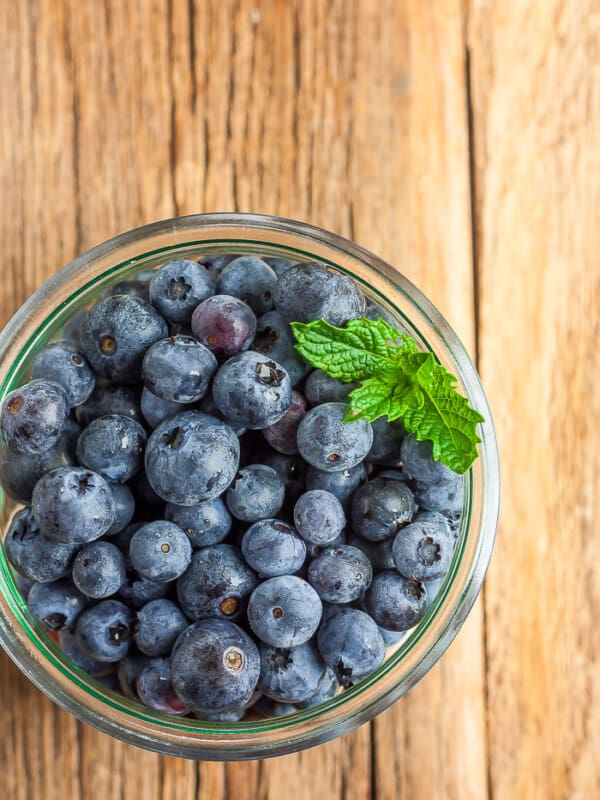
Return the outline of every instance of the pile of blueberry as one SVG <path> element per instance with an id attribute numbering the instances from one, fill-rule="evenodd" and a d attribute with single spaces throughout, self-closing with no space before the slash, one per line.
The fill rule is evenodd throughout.
<path id="1" fill-rule="evenodd" d="M 177 260 L 115 286 L 90 309 L 71 318 L 61 339 L 46 346 L 34 359 L 30 381 L 8 395 L 1 406 L 0 479 L 6 491 L 22 505 L 7 530 L 4 547 L 31 612 L 78 668 L 156 711 L 214 721 L 239 721 L 248 712 L 274 716 L 317 705 L 380 667 L 388 648 L 420 621 L 450 563 L 463 504 L 463 480 L 431 456 L 431 448 L 388 420 L 343 422 L 346 398 L 353 387 L 312 368 L 295 350 L 289 322 L 323 319 L 335 324 L 380 313 L 349 278 L 320 264 L 295 264 L 281 259 L 228 255 L 195 260 Z"/>

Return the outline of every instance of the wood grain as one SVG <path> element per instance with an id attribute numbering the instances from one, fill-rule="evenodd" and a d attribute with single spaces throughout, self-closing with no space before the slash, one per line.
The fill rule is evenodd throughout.
<path id="1" fill-rule="evenodd" d="M 124 745 L 78 722 L 46 700 L 4 656 L 0 657 L 0 796 L 9 800 L 156 798 L 163 800 L 297 800 L 326 796 L 334 800 L 588 798 L 600 796 L 600 684 L 595 666 L 600 646 L 594 611 L 600 607 L 599 543 L 593 526 L 599 512 L 597 311 L 600 298 L 598 255 L 600 75 L 600 9 L 593 1 L 390 0 L 109 0 L 0 0 L 0 112 L 2 279 L 0 283 L 0 322 L 4 322 L 39 284 L 76 254 L 122 230 L 175 214 L 233 209 L 278 214 L 305 220 L 348 236 L 394 263 L 440 307 L 479 361 L 495 414 L 504 462 L 503 519 L 484 604 L 479 603 L 441 663 L 405 698 L 371 724 L 327 745 L 277 760 L 226 765 L 165 758 Z"/>
<path id="2" fill-rule="evenodd" d="M 597 615 L 600 604 L 600 543 L 596 522 L 600 508 L 600 479 L 597 417 L 600 407 L 598 320 L 600 297 L 600 238 L 597 220 L 600 197 L 600 61 L 600 8 L 596 2 L 515 2 L 498 3 L 474 2 L 468 31 L 472 58 L 478 266 L 480 278 L 480 338 L 481 368 L 498 424 L 504 480 L 503 519 L 485 596 L 488 624 L 490 756 L 491 783 L 495 800 L 518 798 L 590 798 L 600 796 L 600 703 L 598 673 L 600 642 Z"/>

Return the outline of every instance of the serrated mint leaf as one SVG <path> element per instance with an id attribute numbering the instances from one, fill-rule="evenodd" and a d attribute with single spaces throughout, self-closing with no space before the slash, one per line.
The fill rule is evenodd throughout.
<path id="1" fill-rule="evenodd" d="M 420 406 L 408 395 L 396 396 L 399 401 L 398 407 L 394 409 L 394 413 L 401 417 L 406 428 L 420 440 L 430 440 L 433 445 L 433 458 L 439 460 L 461 475 L 469 468 L 477 456 L 476 444 L 481 441 L 476 432 L 476 426 L 485 420 L 480 414 L 469 406 L 467 399 L 458 393 L 455 388 L 456 378 L 435 361 L 433 354 L 428 353 L 425 360 L 416 357 L 417 353 L 400 356 L 405 377 L 411 377 L 422 394 L 424 402 Z"/>
<path id="2" fill-rule="evenodd" d="M 292 321 L 291 327 L 297 342 L 296 350 L 314 366 L 321 369 L 332 377 L 348 382 L 363 380 L 371 376 L 397 373 L 397 356 L 404 344 L 405 335 L 400 333 L 382 319 L 374 321 L 363 319 L 348 322 L 345 328 L 339 328 L 319 319 L 307 324 Z"/>
<path id="3" fill-rule="evenodd" d="M 344 420 L 348 422 L 362 418 L 372 422 L 381 416 L 387 416 L 390 421 L 399 417 L 394 416 L 397 404 L 397 396 L 411 391 L 410 383 L 386 383 L 377 378 L 370 378 L 363 381 L 360 386 L 353 390 L 349 396 L 349 403 Z"/>
<path id="4" fill-rule="evenodd" d="M 364 318 L 348 322 L 344 328 L 338 328 L 322 320 L 307 323 L 291 323 L 298 352 L 312 364 L 332 377 L 348 382 L 361 381 L 360 385 L 350 393 L 345 422 L 363 418 L 370 422 L 384 415 L 391 421 L 401 419 L 407 430 L 415 434 L 417 440 L 431 440 L 434 459 L 440 460 L 459 474 L 465 473 L 477 456 L 477 445 L 480 441 L 475 426 L 485 420 L 456 389 L 456 378 L 436 361 L 432 353 L 420 350 L 413 338 L 396 330 L 381 318 L 370 320 Z"/>

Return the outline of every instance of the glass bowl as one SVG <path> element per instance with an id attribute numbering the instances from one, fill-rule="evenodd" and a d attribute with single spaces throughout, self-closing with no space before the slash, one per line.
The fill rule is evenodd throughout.
<path id="1" fill-rule="evenodd" d="M 17 587 L 4 553 L 0 548 L 0 643 L 19 668 L 51 699 L 85 722 L 124 741 L 168 755 L 211 760 L 243 760 L 280 755 L 325 742 L 371 719 L 405 694 L 435 664 L 456 635 L 479 593 L 493 550 L 499 503 L 499 475 L 497 446 L 489 408 L 477 374 L 460 341 L 439 312 L 414 285 L 381 259 L 339 236 L 305 224 L 273 217 L 242 214 L 193 215 L 159 222 L 117 236 L 78 257 L 45 284 L 18 311 L 0 335 L 0 403 L 11 389 L 24 381 L 34 356 L 48 341 L 58 335 L 66 320 L 112 285 L 136 273 L 177 257 L 197 257 L 222 252 L 276 256 L 295 260 L 324 262 L 355 278 L 367 296 L 378 303 L 458 378 L 458 387 L 487 420 L 481 427 L 480 455 L 466 477 L 463 516 L 451 567 L 424 618 L 386 659 L 385 663 L 365 680 L 322 705 L 286 717 L 221 725 L 155 713 L 109 690 L 72 665 L 45 632 L 34 622 Z M 0 497 L 0 520 L 4 529 L 18 505 L 3 493 Z"/>

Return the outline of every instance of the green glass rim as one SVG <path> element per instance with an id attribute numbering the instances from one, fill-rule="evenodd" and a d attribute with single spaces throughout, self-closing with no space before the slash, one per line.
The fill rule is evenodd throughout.
<path id="1" fill-rule="evenodd" d="M 325 237 L 328 244 L 348 252 L 368 270 L 377 269 L 382 277 L 414 308 L 415 316 L 406 313 L 368 281 L 332 258 L 328 259 L 305 248 L 269 243 L 249 237 L 192 238 L 149 250 L 115 264 L 79 287 L 48 314 L 22 345 L 0 386 L 0 401 L 22 380 L 32 356 L 79 307 L 83 307 L 105 288 L 140 271 L 151 262 L 162 263 L 175 253 L 193 252 L 195 256 L 242 250 L 246 254 L 272 255 L 300 260 L 321 261 L 349 275 L 362 286 L 367 295 L 392 313 L 427 350 L 434 351 L 426 336 L 416 325 L 414 318 L 424 317 L 437 332 L 444 330 L 443 340 L 454 360 L 459 356 L 459 382 L 465 387 L 464 372 L 472 372 L 479 390 L 477 406 L 486 418 L 486 434 L 481 447 L 494 479 L 498 482 L 497 451 L 489 407 L 465 349 L 441 315 L 413 284 L 375 256 L 342 238 L 303 223 L 262 216 L 228 214 L 195 216 L 155 223 L 122 235 L 93 249 L 63 269 L 35 294 L 51 290 L 52 284 L 68 272 L 83 269 L 95 260 L 97 250 L 118 250 L 122 237 L 136 237 L 141 241 L 153 233 L 163 232 L 173 225 L 210 230 L 211 225 L 249 225 L 253 228 L 289 226 L 300 233 L 308 244 L 311 237 Z M 377 670 L 360 683 L 316 707 L 298 711 L 289 716 L 230 724 L 206 722 L 156 713 L 105 688 L 67 661 L 60 650 L 33 620 L 17 587 L 4 553 L 0 547 L 0 590 L 23 633 L 49 663 L 76 685 L 117 712 L 173 733 L 213 735 L 226 738 L 290 728 L 347 705 L 370 689 L 384 676 L 395 670 L 422 639 L 440 613 L 461 565 L 471 527 L 473 477 L 471 469 L 465 476 L 465 499 L 459 534 L 450 568 L 425 616 Z M 462 591 L 460 614 L 464 620 L 477 595 L 491 556 L 498 509 L 498 500 L 487 514 L 494 523 L 494 531 L 479 556 L 483 562 L 473 566 Z M 76 709 L 68 705 L 33 675 L 28 676 L 54 700 L 79 716 Z M 432 663 L 423 672 L 419 671 L 423 658 L 414 666 L 412 672 L 419 672 L 413 683 L 422 677 L 446 648 L 457 631 L 454 631 Z M 0 636 L 7 652 L 19 663 L 5 633 L 3 621 L 0 615 Z M 10 322 L 2 336 L 9 334 L 19 314 L 27 313 L 27 303 Z M 385 707 L 390 690 L 376 699 L 380 707 Z M 451 628 L 455 616 L 450 615 L 439 639 Z M 473 593 L 474 576 L 479 584 Z M 112 726 L 109 732 L 119 735 Z"/>

